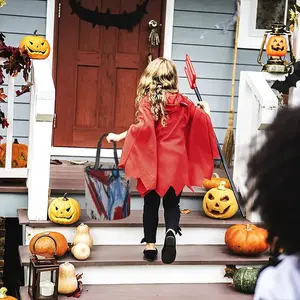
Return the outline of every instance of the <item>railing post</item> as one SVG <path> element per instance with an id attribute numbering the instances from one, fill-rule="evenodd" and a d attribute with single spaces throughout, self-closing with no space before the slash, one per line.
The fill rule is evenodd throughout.
<path id="1" fill-rule="evenodd" d="M 48 60 L 33 60 L 33 86 L 31 102 L 30 119 L 29 153 L 30 157 L 29 170 L 29 177 L 27 182 L 28 192 L 28 216 L 29 220 L 47 220 L 48 197 L 48 193 L 50 177 L 50 160 L 51 154 L 52 132 L 54 111 L 55 91 L 51 71 Z"/>

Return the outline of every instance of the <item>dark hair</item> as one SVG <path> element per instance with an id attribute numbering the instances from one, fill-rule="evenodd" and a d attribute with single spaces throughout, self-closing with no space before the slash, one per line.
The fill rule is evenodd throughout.
<path id="1" fill-rule="evenodd" d="M 263 145 L 251 158 L 248 165 L 248 185 L 249 189 L 248 198 L 253 200 L 252 210 L 259 212 L 269 234 L 268 241 L 272 242 L 274 237 L 278 237 L 278 247 L 282 247 L 289 254 L 300 252 L 300 180 L 298 183 L 298 172 L 300 172 L 300 108 L 284 108 L 279 111 L 274 121 L 266 130 L 266 139 Z"/>

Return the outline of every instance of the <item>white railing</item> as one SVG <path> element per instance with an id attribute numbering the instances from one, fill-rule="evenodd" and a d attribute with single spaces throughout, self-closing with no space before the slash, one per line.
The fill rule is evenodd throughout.
<path id="1" fill-rule="evenodd" d="M 55 91 L 49 60 L 33 60 L 33 67 L 32 72 L 33 84 L 31 94 L 30 121 L 29 130 L 29 161 L 28 165 L 29 171 L 27 183 L 28 191 L 28 216 L 30 220 L 47 220 L 48 195 L 50 176 L 50 164 L 52 137 L 55 97 Z"/>
<path id="2" fill-rule="evenodd" d="M 247 181 L 247 165 L 250 155 L 260 147 L 264 138 L 263 130 L 271 123 L 276 115 L 278 108 L 278 99 L 268 84 L 267 80 L 284 80 L 284 75 L 276 76 L 261 72 L 248 72 L 242 71 L 240 77 L 239 94 L 237 118 L 235 151 L 233 179 L 238 189 L 243 197 L 247 197 L 246 179 Z M 259 215 L 252 213 L 247 208 L 247 218 L 251 221 L 260 221 Z M 248 204 L 252 204 L 250 200 Z"/>

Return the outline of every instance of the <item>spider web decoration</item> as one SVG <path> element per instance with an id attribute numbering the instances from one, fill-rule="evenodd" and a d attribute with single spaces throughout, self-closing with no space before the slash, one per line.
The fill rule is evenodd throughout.
<path id="1" fill-rule="evenodd" d="M 80 19 L 85 21 L 91 23 L 94 29 L 96 25 L 101 26 L 105 26 L 107 30 L 110 27 L 116 27 L 120 29 L 126 29 L 130 31 L 135 26 L 140 22 L 145 14 L 148 14 L 147 10 L 146 10 L 149 0 L 144 0 L 143 4 L 136 4 L 136 10 L 129 13 L 125 11 L 121 14 L 114 14 L 110 13 L 109 7 L 105 13 L 99 12 L 98 5 L 94 10 L 90 10 L 82 6 L 81 5 L 81 1 L 75 0 L 69 0 L 69 4 L 72 9 L 72 14 L 76 14 Z"/>

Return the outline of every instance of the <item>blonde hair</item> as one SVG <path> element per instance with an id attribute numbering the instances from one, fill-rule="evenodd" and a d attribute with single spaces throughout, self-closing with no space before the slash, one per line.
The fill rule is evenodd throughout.
<path id="1" fill-rule="evenodd" d="M 144 96 L 149 96 L 149 101 L 151 105 L 151 111 L 153 115 L 154 120 L 157 121 L 161 118 L 161 124 L 166 127 L 166 120 L 167 116 L 165 108 L 167 101 L 166 93 L 168 92 L 173 93 L 178 92 L 178 83 L 177 72 L 176 67 L 173 61 L 163 58 L 157 58 L 148 64 L 141 77 L 137 89 L 136 105 L 137 109 L 141 100 Z"/>

